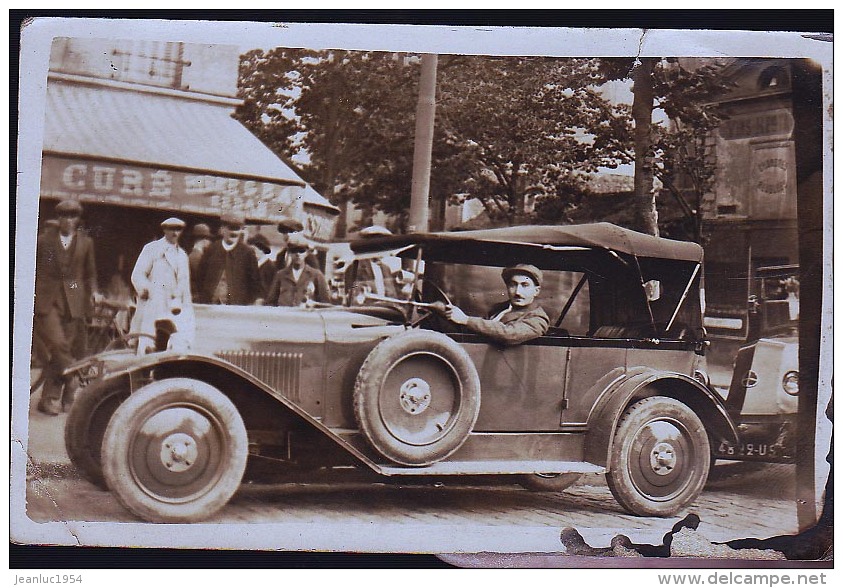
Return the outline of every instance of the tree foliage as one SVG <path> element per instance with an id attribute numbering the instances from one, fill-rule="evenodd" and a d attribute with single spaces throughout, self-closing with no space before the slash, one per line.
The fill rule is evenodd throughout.
<path id="1" fill-rule="evenodd" d="M 682 214 L 682 221 L 668 228 L 672 233 L 681 232 L 682 236 L 699 241 L 702 196 L 713 189 L 715 162 L 710 151 L 712 132 L 724 117 L 716 101 L 730 85 L 724 74 L 725 63 L 715 60 L 668 58 L 644 58 L 640 60 L 630 59 L 602 59 L 599 68 L 606 80 L 634 79 L 634 104 L 642 110 L 634 114 L 636 127 L 647 126 L 628 143 L 628 157 L 636 161 L 636 204 L 638 229 L 657 234 L 653 178 L 657 178 L 675 201 Z M 668 118 L 669 125 L 652 123 L 654 109 L 662 109 Z"/>
<path id="2" fill-rule="evenodd" d="M 536 219 L 554 221 L 563 220 L 585 190 L 580 173 L 627 162 L 628 119 L 623 117 L 623 107 L 609 104 L 592 86 L 602 76 L 594 60 L 511 57 L 442 56 L 440 60 L 431 188 L 431 198 L 440 202 L 478 198 L 491 216 L 511 222 Z M 379 210 L 402 216 L 409 207 L 415 108 L 419 75 L 418 58 L 409 55 L 379 52 L 326 51 L 280 48 L 266 52 L 253 51 L 243 56 L 240 75 L 240 94 L 244 102 L 235 115 L 277 154 L 290 161 L 305 152 L 308 159 L 299 169 L 304 178 L 336 203 L 352 201 L 364 209 Z M 537 202 L 534 213 L 524 213 L 528 198 Z"/>

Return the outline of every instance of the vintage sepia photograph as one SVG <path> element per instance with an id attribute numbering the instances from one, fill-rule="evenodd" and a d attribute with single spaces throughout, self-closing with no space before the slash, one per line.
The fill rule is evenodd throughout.
<path id="1" fill-rule="evenodd" d="M 227 22 L 42 17 L 24 23 L 21 33 L 11 444 L 11 541 L 17 544 L 432 554 L 455 566 L 496 567 L 502 554 L 553 558 L 542 565 L 600 560 L 599 566 L 645 567 L 658 558 L 777 564 L 831 559 L 831 365 L 832 35 L 772 32 Z"/>

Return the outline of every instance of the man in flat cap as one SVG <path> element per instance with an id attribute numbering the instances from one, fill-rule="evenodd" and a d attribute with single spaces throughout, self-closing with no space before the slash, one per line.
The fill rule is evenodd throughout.
<path id="1" fill-rule="evenodd" d="M 280 249 L 275 258 L 276 269 L 279 270 L 287 267 L 292 258 L 288 253 L 288 242 L 291 235 L 300 235 L 304 229 L 303 225 L 300 221 L 290 218 L 281 220 L 277 226 L 278 230 L 282 237 L 282 244 Z M 321 271 L 319 260 L 316 255 L 309 251 L 305 259 L 306 264 L 311 267 Z"/>
<path id="2" fill-rule="evenodd" d="M 263 292 L 255 252 L 241 239 L 246 219 L 240 214 L 225 214 L 221 216 L 220 239 L 208 246 L 200 261 L 197 279 L 199 285 L 198 302 L 209 304 L 249 305 L 255 303 L 262 303 Z"/>
<path id="3" fill-rule="evenodd" d="M 292 234 L 289 238 L 287 244 L 289 263 L 286 267 L 277 272 L 267 294 L 267 304 L 277 306 L 306 306 L 313 302 L 330 303 L 330 293 L 326 278 L 321 271 L 308 265 L 306 261 L 309 250 L 309 245 L 303 236 Z"/>
<path id="4" fill-rule="evenodd" d="M 186 223 L 172 216 L 161 223 L 163 237 L 144 246 L 133 269 L 131 280 L 137 295 L 137 306 L 129 331 L 139 333 L 137 353 L 141 355 L 155 349 L 155 335 L 159 329 L 174 330 L 169 339 L 169 347 L 186 351 L 192 344 L 195 331 L 195 320 L 192 305 L 189 262 L 187 254 L 178 244 Z"/>
<path id="5" fill-rule="evenodd" d="M 37 407 L 40 412 L 55 415 L 68 408 L 73 401 L 78 384 L 73 376 L 65 378 L 61 373 L 73 363 L 87 355 L 87 342 L 86 317 L 90 315 L 92 301 L 99 298 L 93 240 L 79 229 L 82 212 L 81 204 L 72 200 L 59 202 L 55 209 L 58 219 L 57 230 L 44 232 L 37 238 L 34 322 L 34 337 L 47 356 L 44 370 L 45 380 L 41 398 Z"/>
<path id="6" fill-rule="evenodd" d="M 192 230 L 192 236 L 194 240 L 193 247 L 188 255 L 190 270 L 191 291 L 194 299 L 198 298 L 199 285 L 197 279 L 199 269 L 199 265 L 204 252 L 211 243 L 212 237 L 209 225 L 203 223 L 199 223 L 194 226 Z"/>
<path id="7" fill-rule="evenodd" d="M 503 269 L 501 274 L 507 289 L 509 302 L 493 310 L 489 319 L 485 319 L 467 316 L 462 310 L 453 305 L 445 307 L 444 314 L 451 321 L 457 324 L 466 326 L 471 331 L 486 336 L 499 343 L 507 345 L 515 345 L 544 335 L 549 327 L 549 318 L 545 311 L 538 305 L 536 298 L 540 291 L 543 277 L 541 270 L 533 265 L 520 264 Z"/>

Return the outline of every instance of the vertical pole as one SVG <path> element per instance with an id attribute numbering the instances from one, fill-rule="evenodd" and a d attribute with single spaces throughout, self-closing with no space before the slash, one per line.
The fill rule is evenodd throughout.
<path id="1" fill-rule="evenodd" d="M 438 56 L 434 54 L 426 54 L 422 56 L 418 103 L 416 114 L 415 136 L 412 183 L 411 188 L 411 202 L 408 227 L 408 232 L 425 232 L 429 230 L 429 198 L 435 113 L 436 76 Z"/>

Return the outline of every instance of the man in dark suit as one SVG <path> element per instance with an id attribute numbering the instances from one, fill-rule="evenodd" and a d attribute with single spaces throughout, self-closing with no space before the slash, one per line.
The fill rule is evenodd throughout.
<path id="1" fill-rule="evenodd" d="M 37 238 L 34 325 L 33 337 L 49 357 L 45 367 L 45 381 L 41 398 L 37 406 L 38 411 L 51 415 L 57 415 L 72 404 L 78 385 L 74 376 L 63 377 L 62 372 L 73 363 L 87 355 L 86 319 L 90 314 L 92 298 L 99 298 L 93 241 L 79 229 L 82 208 L 79 202 L 68 200 L 59 203 L 56 208 L 59 223 L 58 230 L 45 232 Z"/>
<path id="2" fill-rule="evenodd" d="M 209 225 L 203 223 L 199 223 L 194 226 L 192 230 L 192 235 L 194 239 L 193 247 L 188 255 L 190 276 L 190 283 L 193 300 L 198 302 L 199 296 L 199 284 L 197 280 L 200 262 L 205 251 L 212 241 L 212 236 Z"/>
<path id="3" fill-rule="evenodd" d="M 198 302 L 208 304 L 248 305 L 255 303 L 262 303 L 263 292 L 255 252 L 241 239 L 246 219 L 242 215 L 226 214 L 221 217 L 220 238 L 207 247 L 200 261 L 197 279 L 199 294 Z"/>
<path id="4" fill-rule="evenodd" d="M 307 305 L 312 302 L 330 303 L 330 293 L 326 279 L 321 271 L 308 265 L 306 261 L 309 249 L 308 243 L 301 237 L 296 235 L 291 235 L 288 240 L 287 247 L 290 262 L 286 267 L 277 272 L 267 294 L 267 304 L 277 306 L 296 306 Z"/>
<path id="5" fill-rule="evenodd" d="M 528 264 L 519 264 L 503 269 L 502 276 L 507 288 L 509 303 L 500 308 L 494 309 L 489 319 L 485 319 L 467 316 L 462 310 L 455 306 L 445 307 L 444 315 L 451 321 L 457 324 L 466 326 L 469 330 L 488 337 L 496 342 L 508 345 L 515 345 L 544 335 L 549 327 L 549 318 L 544 310 L 540 307 L 535 299 L 540 291 L 543 274 L 539 268 Z"/>
<path id="6" fill-rule="evenodd" d="M 258 267 L 263 293 L 260 297 L 264 297 L 266 293 L 271 285 L 277 271 L 275 261 L 271 256 L 271 248 L 267 237 L 260 233 L 258 233 L 248 239 L 247 244 L 252 247 L 258 260 Z"/>

